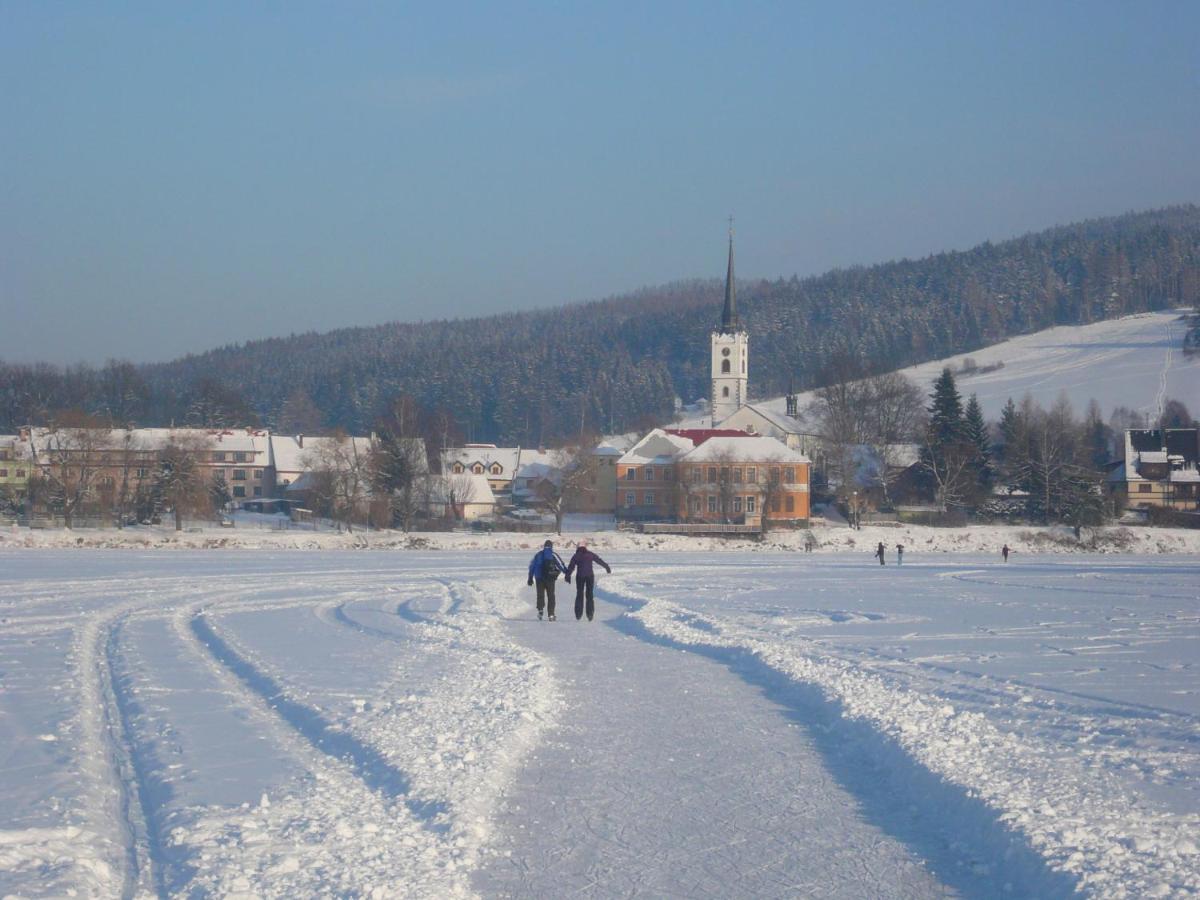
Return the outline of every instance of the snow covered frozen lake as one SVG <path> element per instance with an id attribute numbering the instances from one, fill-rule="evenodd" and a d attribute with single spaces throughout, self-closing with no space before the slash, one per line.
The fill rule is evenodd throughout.
<path id="1" fill-rule="evenodd" d="M 615 573 L 599 576 L 597 621 L 574 621 L 573 589 L 559 582 L 559 622 L 537 622 L 523 552 L 5 550 L 0 564 L 0 896 L 486 896 L 875 897 L 1180 896 L 1200 891 L 1200 556 L 1031 556 L 917 555 L 882 568 L 865 554 L 605 552 Z"/>

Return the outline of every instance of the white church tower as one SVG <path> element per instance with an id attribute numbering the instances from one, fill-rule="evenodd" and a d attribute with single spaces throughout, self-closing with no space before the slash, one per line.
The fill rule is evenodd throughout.
<path id="1" fill-rule="evenodd" d="M 748 373 L 748 336 L 739 323 L 736 307 L 736 292 L 734 278 L 733 232 L 731 219 L 729 235 L 728 263 L 724 307 L 720 329 L 711 334 L 711 400 L 712 422 L 714 427 L 747 403 Z"/>

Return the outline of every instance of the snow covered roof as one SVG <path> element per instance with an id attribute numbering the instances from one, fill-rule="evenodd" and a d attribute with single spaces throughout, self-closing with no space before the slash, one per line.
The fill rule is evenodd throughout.
<path id="1" fill-rule="evenodd" d="M 760 420 L 768 426 L 784 434 L 800 434 L 804 433 L 801 423 L 796 419 L 786 414 L 772 409 L 765 405 L 759 404 L 747 404 L 721 422 L 721 426 L 726 427 L 754 425 L 756 419 Z"/>
<path id="2" fill-rule="evenodd" d="M 489 469 L 494 463 L 498 463 L 502 470 L 499 474 L 504 477 L 513 478 L 518 469 L 522 452 L 521 447 L 503 448 L 491 446 L 465 446 L 456 448 L 447 448 L 441 452 L 442 470 L 449 472 L 456 462 L 468 469 L 477 462 Z"/>
<path id="3" fill-rule="evenodd" d="M 1164 464 L 1168 462 L 1168 454 L 1164 451 L 1142 451 L 1138 453 L 1138 461 L 1142 463 L 1155 464 Z"/>
<path id="4" fill-rule="evenodd" d="M 592 453 L 598 456 L 620 456 L 636 444 L 639 438 L 635 432 L 625 434 L 608 436 L 601 440 Z"/>
<path id="5" fill-rule="evenodd" d="M 302 472 L 312 469 L 323 451 L 336 446 L 338 439 L 334 437 L 301 436 L 281 435 L 271 435 L 270 444 L 273 464 L 277 473 Z M 351 442 L 354 454 L 364 458 L 370 453 L 372 443 L 370 437 L 348 436 L 343 440 Z"/>
<path id="6" fill-rule="evenodd" d="M 666 465 L 692 450 L 696 445 L 691 439 L 656 428 L 647 434 L 619 459 L 619 464 L 632 465 Z"/>
<path id="7" fill-rule="evenodd" d="M 1193 468 L 1187 469 L 1176 469 L 1171 471 L 1168 480 L 1173 483 L 1200 483 L 1200 471 Z"/>
<path id="8" fill-rule="evenodd" d="M 702 462 L 713 461 L 724 458 L 754 462 L 809 463 L 809 458 L 801 452 L 789 448 L 776 438 L 761 436 L 748 436 L 746 437 L 717 437 L 709 439 L 683 457 L 684 462 Z"/>

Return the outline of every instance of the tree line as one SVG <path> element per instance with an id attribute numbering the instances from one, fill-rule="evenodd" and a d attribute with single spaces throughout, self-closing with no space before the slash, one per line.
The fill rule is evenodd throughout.
<path id="1" fill-rule="evenodd" d="M 119 425 L 253 425 L 314 433 L 338 428 L 363 434 L 401 394 L 416 398 L 426 416 L 447 418 L 466 439 L 527 446 L 559 444 L 582 432 L 615 433 L 661 422 L 672 413 L 677 397 L 687 402 L 709 394 L 708 341 L 721 309 L 721 281 L 716 279 L 683 282 L 589 303 L 474 319 L 391 324 L 253 341 L 150 366 L 114 360 L 100 367 L 0 364 L 0 432 L 47 419 L 59 410 L 77 409 Z M 845 357 L 872 374 L 982 347 L 1018 333 L 1200 302 L 1200 207 L 1188 205 L 1079 223 L 963 251 L 835 271 L 816 277 L 741 282 L 739 288 L 742 320 L 751 335 L 751 396 L 778 396 L 792 384 L 802 389 L 828 384 L 829 369 Z"/>

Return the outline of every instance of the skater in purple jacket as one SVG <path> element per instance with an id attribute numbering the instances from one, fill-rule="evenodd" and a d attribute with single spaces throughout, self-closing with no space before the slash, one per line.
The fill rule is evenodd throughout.
<path id="1" fill-rule="evenodd" d="M 584 613 L 585 590 L 586 592 L 586 614 L 589 621 L 594 619 L 594 573 L 593 564 L 598 563 L 610 574 L 612 568 L 596 554 L 588 550 L 586 541 L 580 541 L 574 554 L 567 565 L 565 581 L 570 584 L 572 574 L 577 568 L 576 585 L 575 614 L 577 621 L 581 619 Z"/>

